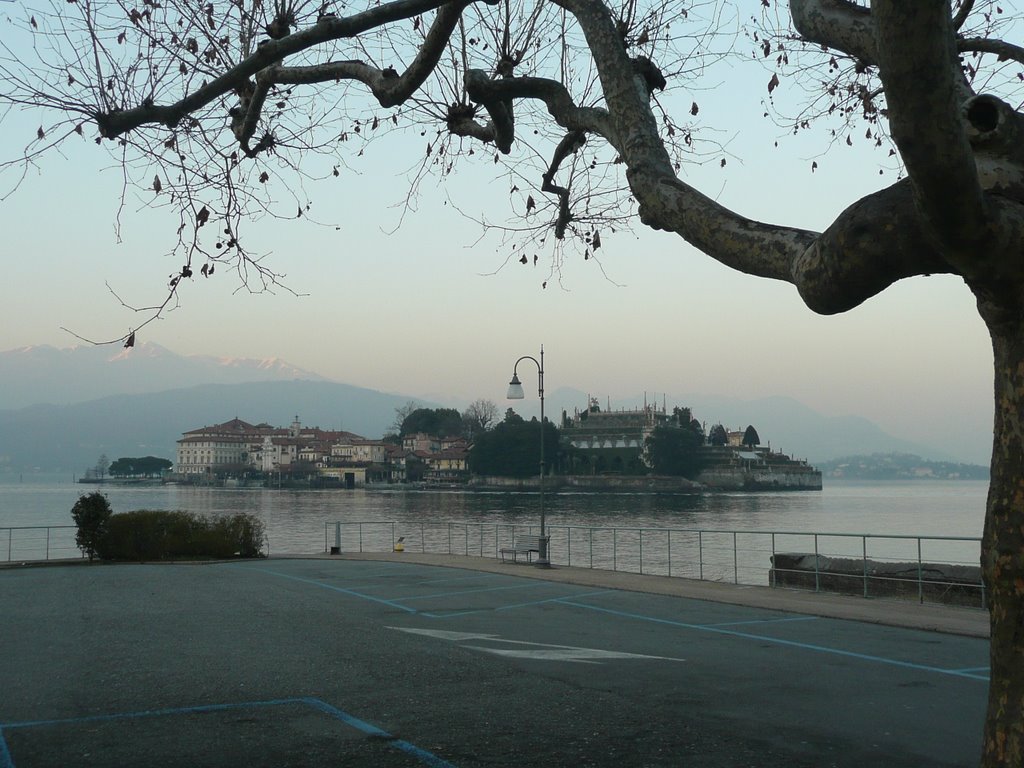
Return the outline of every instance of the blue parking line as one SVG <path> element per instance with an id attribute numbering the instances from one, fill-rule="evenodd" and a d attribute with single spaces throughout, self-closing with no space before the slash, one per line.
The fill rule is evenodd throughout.
<path id="1" fill-rule="evenodd" d="M 0 724 L 0 768 L 16 768 L 3 734 L 4 729 L 10 729 L 159 717 L 166 716 L 280 706 L 292 704 L 300 704 L 311 707 L 337 720 L 366 734 L 380 738 L 389 745 L 406 753 L 431 768 L 457 768 L 453 764 L 407 741 L 397 738 L 382 729 L 356 717 L 314 697 L 300 697 L 260 701 L 204 705 L 175 708 L 167 708 L 128 713 L 120 713 L 80 717 L 16 722 Z"/>
<path id="2" fill-rule="evenodd" d="M 301 702 L 300 699 L 289 698 L 238 703 L 230 703 L 199 705 L 189 707 L 167 708 L 140 711 L 131 713 L 119 713 L 68 718 L 62 718 L 0 723 L 0 729 L 27 728 L 35 727 L 111 721 L 127 719 L 138 719 L 183 714 L 205 713 L 232 710 L 242 708 L 257 708 L 277 706 Z"/>
<path id="3" fill-rule="evenodd" d="M 551 583 L 530 581 L 530 583 L 438 593 L 389 599 L 376 597 L 359 591 L 326 583 L 318 580 L 301 577 L 264 568 L 247 567 L 247 569 L 316 586 L 399 609 L 409 613 L 417 614 L 430 618 L 443 618 L 466 615 L 471 613 L 488 612 L 499 609 L 492 608 L 444 613 L 432 612 L 423 612 L 405 605 L 398 601 L 410 601 L 516 589 L 538 588 Z M 552 598 L 524 603 L 519 605 L 531 605 L 554 601 L 561 598 Z"/>
<path id="4" fill-rule="evenodd" d="M 0 768 L 14 768 L 14 764 L 3 734 L 3 728 L 0 726 Z"/>
<path id="5" fill-rule="evenodd" d="M 754 619 L 741 621 L 725 622 L 700 625 L 706 627 L 722 627 L 737 626 L 755 624 L 769 624 L 816 621 L 821 618 L 817 616 L 798 616 L 796 617 L 775 618 L 767 619 Z"/>
<path id="6" fill-rule="evenodd" d="M 693 630 L 707 632 L 829 654 L 911 669 L 983 681 L 988 682 L 988 677 L 961 670 L 948 669 L 883 657 L 790 640 L 732 630 L 713 625 L 695 624 L 611 609 L 574 602 L 569 599 L 562 599 L 557 602 L 583 609 L 621 617 Z"/>
<path id="7" fill-rule="evenodd" d="M 475 614 L 495 612 L 522 608 L 551 603 L 561 602 L 567 597 L 578 598 L 605 594 L 613 590 L 602 590 L 593 592 L 581 593 L 565 596 L 560 596 L 538 600 L 502 606 L 446 612 L 421 612 L 419 615 L 429 618 L 443 619 Z"/>
<path id="8" fill-rule="evenodd" d="M 510 585 L 495 587 L 487 587 L 478 589 L 457 591 L 395 598 L 397 600 L 410 601 L 435 598 L 439 598 L 498 591 L 535 588 L 548 582 L 536 583 Z"/>
<path id="9" fill-rule="evenodd" d="M 314 707 L 370 735 L 378 736 L 388 740 L 392 746 L 405 752 L 431 768 L 456 768 L 453 764 L 441 758 L 402 739 L 397 739 L 390 734 L 378 728 L 336 708 L 318 699 L 309 698 L 303 700 Z"/>
<path id="10" fill-rule="evenodd" d="M 250 568 L 247 570 L 252 570 L 312 585 L 381 604 L 396 608 L 409 613 L 417 613 L 417 610 L 389 600 L 368 595 L 349 589 L 332 585 L 316 580 L 279 572 L 263 568 Z"/>
<path id="11" fill-rule="evenodd" d="M 461 577 L 455 577 L 439 579 L 432 579 L 416 582 L 418 584 L 425 585 L 437 583 L 446 583 L 479 579 L 490 580 L 498 578 L 505 578 L 500 574 L 490 574 L 481 572 Z"/>
<path id="12" fill-rule="evenodd" d="M 540 600 L 498 607 L 492 610 L 497 611 L 510 610 L 521 608 L 555 602 L 561 602 L 570 598 L 575 599 L 606 594 L 614 590 L 600 590 L 596 591 L 576 594 L 565 597 L 556 597 Z"/>

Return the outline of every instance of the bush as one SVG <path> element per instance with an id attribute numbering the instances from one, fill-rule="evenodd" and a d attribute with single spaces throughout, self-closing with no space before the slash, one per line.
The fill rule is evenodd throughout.
<path id="1" fill-rule="evenodd" d="M 108 501 L 102 493 L 96 491 L 80 496 L 71 510 L 72 517 L 77 527 L 76 538 L 76 544 L 91 560 L 96 556 L 98 543 L 105 534 L 112 511 Z"/>
<path id="2" fill-rule="evenodd" d="M 265 537 L 263 522 L 250 515 L 242 514 L 221 518 L 204 518 L 187 512 L 155 510 L 138 510 L 111 516 L 105 534 L 97 544 L 96 550 L 99 557 L 108 560 L 134 560 L 139 561 L 190 558 L 260 557 Z"/>

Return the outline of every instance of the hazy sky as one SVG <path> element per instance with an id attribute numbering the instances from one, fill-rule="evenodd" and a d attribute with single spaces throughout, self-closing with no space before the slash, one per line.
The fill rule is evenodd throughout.
<path id="1" fill-rule="evenodd" d="M 261 250 L 297 293 L 251 294 L 223 267 L 211 280 L 197 276 L 182 292 L 182 307 L 142 331 L 142 337 L 180 353 L 284 359 L 298 366 L 358 386 L 431 398 L 492 399 L 501 406 L 514 359 L 545 346 L 548 390 L 566 386 L 613 398 L 650 393 L 713 393 L 751 399 L 772 395 L 791 396 L 826 415 L 864 415 L 895 436 L 949 447 L 946 453 L 985 462 L 991 438 L 992 380 L 990 344 L 968 289 L 955 277 L 906 280 L 844 316 L 820 317 L 806 309 L 791 286 L 732 273 L 670 234 L 639 230 L 638 235 L 602 233 L 600 262 L 573 259 L 544 291 L 548 265 L 507 264 L 491 242 L 477 243 L 479 228 L 451 209 L 441 193 L 423 195 L 418 210 L 393 235 L 405 189 L 404 172 L 423 152 L 418 138 L 373 146 L 340 179 L 313 187 L 314 212 L 331 227 L 291 223 L 260 226 Z M 61 325 L 90 338 L 113 338 L 140 322 L 108 293 L 106 282 L 133 305 L 160 301 L 166 277 L 181 267 L 167 258 L 177 219 L 170 212 L 145 211 L 150 195 L 131 193 L 122 213 L 123 242 L 114 237 L 120 172 L 87 136 L 73 154 L 51 158 L 0 206 L 5 258 L 0 291 L 0 349 L 43 343 L 63 347 L 78 343 Z M 713 93 L 698 94 L 702 119 L 733 127 L 719 136 L 734 155 L 726 166 L 688 170 L 705 192 L 755 218 L 821 230 L 857 196 L 896 179 L 892 172 L 877 174 L 882 155 L 856 143 L 817 157 L 822 136 L 783 140 L 780 150 L 772 147 L 781 132 L 762 117 L 765 75 L 757 68 L 722 81 Z M 468 213 L 483 198 L 492 214 L 508 204 L 507 183 L 490 184 L 487 167 L 452 186 L 452 196 Z M 7 126 L 0 137 L 2 156 L 9 157 L 32 138 L 40 118 L 28 116 L 18 137 Z M 535 371 L 525 368 L 524 383 L 535 383 Z"/>

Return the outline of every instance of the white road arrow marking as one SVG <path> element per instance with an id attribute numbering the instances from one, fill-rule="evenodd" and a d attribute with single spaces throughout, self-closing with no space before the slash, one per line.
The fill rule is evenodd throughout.
<path id="1" fill-rule="evenodd" d="M 483 640 L 512 646 L 530 646 L 530 648 L 495 648 L 476 645 L 464 646 L 472 649 L 509 658 L 529 659 L 545 661 L 559 661 L 579 663 L 598 663 L 605 660 L 622 659 L 650 659 L 683 662 L 685 659 L 561 645 L 506 639 L 493 634 L 469 633 L 413 628 L 388 627 L 395 630 L 455 642 L 474 640 L 479 641 Z"/>
<path id="2" fill-rule="evenodd" d="M 464 640 L 481 640 L 500 639 L 500 636 L 492 634 L 468 633 L 451 631 L 395 627 L 387 627 L 390 629 L 401 631 L 408 633 L 422 635 L 456 642 Z"/>

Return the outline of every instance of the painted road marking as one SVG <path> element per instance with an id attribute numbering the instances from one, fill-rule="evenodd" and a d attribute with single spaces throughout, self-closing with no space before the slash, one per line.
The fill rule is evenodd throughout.
<path id="1" fill-rule="evenodd" d="M 635 659 L 645 659 L 684 662 L 685 659 L 563 645 L 542 643 L 508 639 L 495 634 L 457 632 L 416 628 L 388 627 L 390 629 L 452 642 L 483 641 L 514 646 L 530 646 L 526 648 L 500 648 L 475 645 L 464 645 L 463 647 L 505 657 L 546 661 L 558 661 L 580 663 L 597 663 L 608 660 Z"/>
<path id="2" fill-rule="evenodd" d="M 770 618 L 766 619 L 756 619 L 708 624 L 700 625 L 707 627 L 723 627 L 738 626 L 756 624 L 770 624 L 800 622 L 816 621 L 820 618 L 816 616 L 798 616 L 796 617 Z"/>
<path id="3" fill-rule="evenodd" d="M 695 624 L 595 606 L 564 599 L 559 601 L 564 604 L 591 611 L 625 618 L 729 636 L 828 654 L 911 669 L 960 677 L 987 682 L 989 678 L 988 674 L 978 674 L 972 671 L 944 668 L 862 653 L 809 643 L 738 631 L 710 625 Z"/>
<path id="4" fill-rule="evenodd" d="M 404 752 L 430 768 L 456 768 L 453 764 L 405 740 L 398 739 L 382 729 L 314 697 L 298 697 L 271 700 L 159 709 L 128 713 L 120 713 L 69 718 L 4 723 L 0 723 L 0 768 L 15 768 L 15 764 L 3 736 L 3 731 L 24 728 L 67 725 L 83 723 L 160 717 L 187 714 L 271 707 L 294 704 L 308 706 L 368 735 L 377 737 L 394 748 Z"/>
<path id="5" fill-rule="evenodd" d="M 575 601 L 590 594 L 599 594 L 616 590 L 602 590 L 596 593 L 583 593 L 562 597 L 556 597 L 512 605 L 450 612 L 426 612 L 392 601 L 361 593 L 354 590 L 337 587 L 314 579 L 300 577 L 264 568 L 251 568 L 244 566 L 234 566 L 245 568 L 315 586 L 384 605 L 427 618 L 446 619 L 472 614 L 486 613 L 547 603 L 559 604 L 620 617 L 751 640 L 889 665 L 987 682 L 989 678 L 988 668 L 984 667 L 958 669 L 944 668 L 813 644 L 750 633 L 711 624 L 701 624 L 665 619 L 647 615 L 605 608 Z M 815 617 L 792 617 L 796 621 L 810 619 Z M 552 582 L 538 581 L 537 584 L 550 586 Z"/>

